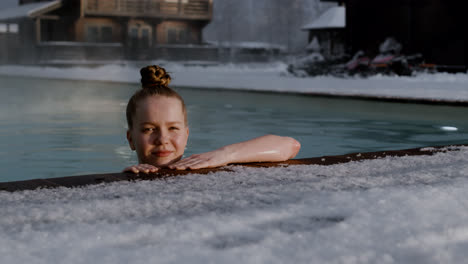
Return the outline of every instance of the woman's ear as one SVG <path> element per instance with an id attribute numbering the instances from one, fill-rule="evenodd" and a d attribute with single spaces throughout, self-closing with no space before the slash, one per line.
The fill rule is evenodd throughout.
<path id="1" fill-rule="evenodd" d="M 130 130 L 127 130 L 127 134 L 126 134 L 129 145 L 132 150 L 135 150 L 136 149 L 134 144 Z"/>

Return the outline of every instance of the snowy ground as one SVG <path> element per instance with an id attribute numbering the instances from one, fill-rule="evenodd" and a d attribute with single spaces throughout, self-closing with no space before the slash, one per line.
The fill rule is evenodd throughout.
<path id="1" fill-rule="evenodd" d="M 285 168 L 235 168 L 235 172 L 222 172 L 205 175 L 191 175 L 147 182 L 125 182 L 71 189 L 64 188 L 10 193 L 0 192 L 0 263 L 315 263 L 464 263 L 468 257 L 468 147 L 460 150 L 423 157 L 389 157 L 382 159 L 328 166 L 304 165 Z M 361 95 L 458 101 L 468 101 L 468 74 L 439 74 L 410 77 L 393 77 L 377 76 L 367 79 L 339 79 L 331 77 L 299 78 L 284 76 L 285 64 L 262 65 L 188 66 L 166 63 L 165 67 L 173 74 L 175 86 L 201 87 L 351 95 Z M 55 68 L 15 66 L 0 66 L 0 74 L 8 75 L 85 80 L 119 81 L 134 83 L 139 82 L 138 69 L 141 65 L 133 64 L 96 67 Z"/>
<path id="2" fill-rule="evenodd" d="M 147 182 L 125 182 L 71 189 L 64 188 L 10 193 L 0 192 L 0 235 L 0 263 L 286 263 L 464 263 L 468 257 L 468 146 L 460 150 L 423 157 L 395 157 L 329 166 L 299 165 L 283 168 L 235 168 L 235 172 L 222 172 L 205 175 L 191 175 Z"/>
<path id="3" fill-rule="evenodd" d="M 0 65 L 0 75 L 27 76 L 84 80 L 94 80 L 139 83 L 139 68 L 151 64 L 161 64 L 172 74 L 174 86 L 208 88 L 287 92 L 312 93 L 331 95 L 340 95 L 365 96 L 389 98 L 402 98 L 468 102 L 468 73 L 456 74 L 441 73 L 433 74 L 422 74 L 412 77 L 394 77 L 377 75 L 366 79 L 360 78 L 340 78 L 325 76 L 309 78 L 300 78 L 289 76 L 286 70 L 287 65 L 283 63 L 226 65 L 206 64 L 202 66 L 195 66 L 197 62 L 176 63 L 160 62 L 145 63 L 137 62 L 123 62 L 118 64 L 96 67 L 49 67 Z"/>

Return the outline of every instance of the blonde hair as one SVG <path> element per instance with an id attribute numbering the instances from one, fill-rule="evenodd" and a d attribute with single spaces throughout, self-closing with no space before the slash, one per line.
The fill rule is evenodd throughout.
<path id="1" fill-rule="evenodd" d="M 186 107 L 184 101 L 180 95 L 175 91 L 168 86 L 171 81 L 171 77 L 166 71 L 165 69 L 157 65 L 143 67 L 140 71 L 141 77 L 141 83 L 142 87 L 132 95 L 127 105 L 126 111 L 126 115 L 128 127 L 130 130 L 133 126 L 133 118 L 136 112 L 136 109 L 139 102 L 144 99 L 151 96 L 160 96 L 171 97 L 179 99 L 182 105 L 182 109 L 184 116 L 185 124 L 187 124 L 187 116 Z"/>

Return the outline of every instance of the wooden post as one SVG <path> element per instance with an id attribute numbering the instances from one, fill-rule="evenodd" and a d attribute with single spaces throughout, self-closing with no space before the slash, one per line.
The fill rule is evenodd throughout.
<path id="1" fill-rule="evenodd" d="M 182 13 L 182 0 L 178 0 L 178 14 L 181 15 Z"/>
<path id="2" fill-rule="evenodd" d="M 209 18 L 212 19 L 213 15 L 213 0 L 209 0 Z"/>
<path id="3" fill-rule="evenodd" d="M 88 5 L 87 0 L 84 0 L 80 1 L 80 17 L 84 17 L 85 9 L 87 6 Z"/>
<path id="4" fill-rule="evenodd" d="M 37 16 L 35 23 L 36 23 L 35 27 L 36 39 L 36 44 L 40 44 L 41 40 L 41 19 L 38 17 Z"/>

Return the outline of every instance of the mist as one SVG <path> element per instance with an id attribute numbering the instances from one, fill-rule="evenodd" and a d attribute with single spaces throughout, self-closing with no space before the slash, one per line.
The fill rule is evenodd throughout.
<path id="1" fill-rule="evenodd" d="M 205 41 L 237 42 L 260 42 L 281 45 L 288 51 L 293 52 L 301 51 L 308 43 L 308 36 L 307 31 L 302 31 L 301 27 L 317 18 L 324 11 L 330 7 L 336 5 L 336 3 L 324 3 L 319 0 L 240 0 L 236 1 L 226 0 L 215 0 L 213 3 L 213 18 L 211 22 L 204 30 L 204 37 Z"/>

